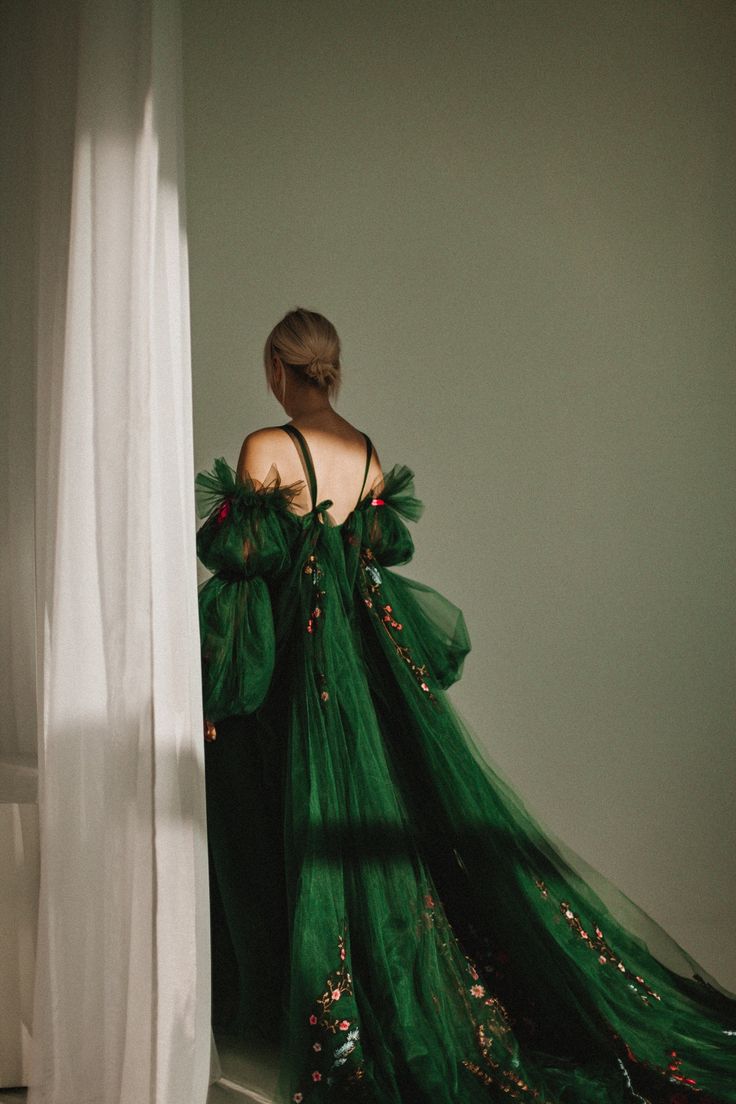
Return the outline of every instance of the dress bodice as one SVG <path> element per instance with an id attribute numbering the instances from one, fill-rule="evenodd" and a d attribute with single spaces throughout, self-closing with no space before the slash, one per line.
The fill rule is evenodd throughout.
<path id="1" fill-rule="evenodd" d="M 414 472 L 404 464 L 396 464 L 361 498 L 343 522 L 335 524 L 329 513 L 330 500 L 318 501 L 310 455 L 305 451 L 313 507 L 307 513 L 297 514 L 291 506 L 305 481 L 283 482 L 275 464 L 261 483 L 246 473 L 242 480 L 223 457 L 216 459 L 212 470 L 198 473 L 195 483 L 198 512 L 205 519 L 197 533 L 197 554 L 213 575 L 200 586 L 199 599 L 205 714 L 212 721 L 224 716 L 254 712 L 266 699 L 280 649 L 296 661 L 303 637 L 298 631 L 322 618 L 320 634 L 337 652 L 348 640 L 353 647 L 366 626 L 358 614 L 368 610 L 391 632 L 397 654 L 412 657 L 417 649 L 431 662 L 414 664 L 443 688 L 459 677 L 463 659 L 470 646 L 462 611 L 434 590 L 390 569 L 411 561 L 415 545 L 407 524 L 420 518 L 424 505 L 414 494 Z M 412 614 L 412 625 L 391 625 L 391 596 L 399 591 Z M 372 447 L 367 437 L 366 476 Z M 314 664 L 314 647 L 302 657 Z"/>

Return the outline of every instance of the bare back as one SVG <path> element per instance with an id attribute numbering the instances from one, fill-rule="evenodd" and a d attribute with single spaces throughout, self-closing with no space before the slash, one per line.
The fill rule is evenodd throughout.
<path id="1" fill-rule="evenodd" d="M 330 498 L 329 515 L 334 524 L 341 524 L 353 510 L 357 503 L 383 476 L 376 449 L 372 448 L 366 473 L 367 452 L 365 435 L 344 419 L 335 414 L 329 421 L 322 420 L 321 424 L 309 424 L 306 420 L 298 419 L 288 424 L 296 429 L 305 442 L 312 461 L 316 483 L 316 503 Z M 312 506 L 308 473 L 298 441 L 280 425 L 255 431 L 246 437 L 242 446 L 238 463 L 238 473 L 241 478 L 247 473 L 251 478 L 264 481 L 272 464 L 276 467 L 284 484 L 304 480 L 304 486 L 293 502 L 294 513 L 307 513 Z"/>

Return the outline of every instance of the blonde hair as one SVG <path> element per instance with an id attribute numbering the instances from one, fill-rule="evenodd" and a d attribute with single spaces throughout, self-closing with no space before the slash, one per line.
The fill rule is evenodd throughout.
<path id="1" fill-rule="evenodd" d="M 334 325 L 320 313 L 297 307 L 286 314 L 273 328 L 266 340 L 264 348 L 264 364 L 268 386 L 275 394 L 273 357 L 278 356 L 286 367 L 291 369 L 310 384 L 326 390 L 330 396 L 336 396 L 341 380 L 340 341 Z"/>

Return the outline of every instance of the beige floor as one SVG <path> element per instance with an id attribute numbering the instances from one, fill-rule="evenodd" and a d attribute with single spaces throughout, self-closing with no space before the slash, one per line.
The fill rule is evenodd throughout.
<path id="1" fill-rule="evenodd" d="M 221 1080 L 210 1087 L 207 1104 L 235 1104 L 240 1101 L 244 1104 L 250 1100 L 260 1104 L 271 1104 L 273 1091 L 276 1085 L 278 1066 L 278 1049 L 265 1047 L 248 1049 L 241 1043 L 235 1044 L 225 1038 L 216 1035 L 216 1043 L 223 1073 Z"/>
<path id="2" fill-rule="evenodd" d="M 278 1051 L 274 1049 L 247 1050 L 241 1045 L 235 1046 L 224 1039 L 216 1038 L 223 1075 L 220 1081 L 210 1086 L 206 1104 L 272 1104 L 272 1092 L 276 1084 L 278 1064 Z M 0 1089 L 0 1104 L 25 1104 L 27 1092 L 25 1088 L 12 1089 Z"/>

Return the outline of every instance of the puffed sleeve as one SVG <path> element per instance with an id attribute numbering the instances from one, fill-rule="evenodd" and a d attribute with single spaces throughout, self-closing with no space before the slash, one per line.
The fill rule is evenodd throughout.
<path id="1" fill-rule="evenodd" d="M 387 472 L 375 489 L 366 520 L 366 540 L 375 557 L 385 566 L 406 563 L 412 558 L 414 551 L 414 541 L 405 521 L 418 521 L 423 511 L 423 503 L 414 495 L 414 473 L 406 465 L 397 464 Z"/>
<path id="2" fill-rule="evenodd" d="M 379 632 L 390 654 L 397 654 L 399 664 L 409 654 L 418 658 L 432 683 L 444 690 L 460 678 L 465 658 L 472 646 L 462 610 L 432 587 L 391 569 L 390 565 L 403 564 L 411 560 L 415 544 L 405 522 L 419 520 L 424 505 L 414 494 L 414 474 L 406 465 L 396 465 L 382 478 L 369 505 L 365 528 L 367 549 L 363 562 L 366 592 L 371 598 L 370 606 Z M 395 649 L 400 637 L 401 649 Z"/>
<path id="3" fill-rule="evenodd" d="M 198 589 L 204 716 L 214 722 L 228 716 L 252 713 L 261 705 L 267 694 L 273 671 L 275 652 L 275 636 L 270 587 L 289 566 L 293 519 L 288 507 L 301 484 L 282 485 L 274 467 L 263 484 L 246 476 L 242 481 L 224 458 L 217 458 L 212 471 L 198 473 L 194 484 L 199 517 L 206 517 L 196 536 L 197 557 L 213 574 Z"/>

